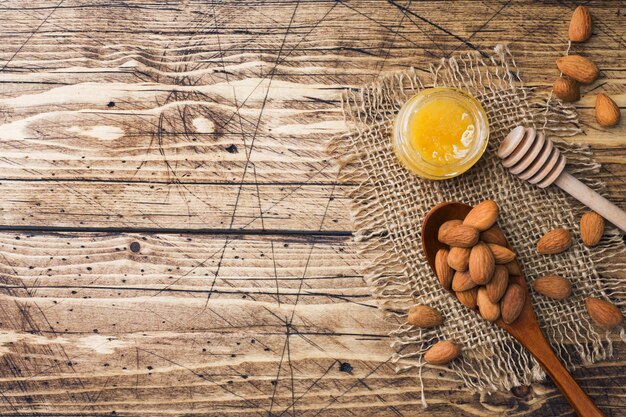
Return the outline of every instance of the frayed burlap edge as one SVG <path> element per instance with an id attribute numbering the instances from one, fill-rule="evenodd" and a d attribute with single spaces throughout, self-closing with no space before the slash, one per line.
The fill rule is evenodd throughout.
<path id="1" fill-rule="evenodd" d="M 522 85 L 514 60 L 506 47 L 498 46 L 489 60 L 472 53 L 442 61 L 428 71 L 409 70 L 384 76 L 374 83 L 361 89 L 348 91 L 343 96 L 343 110 L 351 131 L 331 139 L 327 149 L 340 167 L 339 181 L 356 185 L 349 192 L 355 236 L 359 252 L 366 261 L 363 271 L 384 311 L 405 321 L 407 308 L 414 303 L 428 304 L 444 312 L 446 323 L 436 329 L 422 330 L 404 323 L 391 333 L 395 353 L 393 357 L 398 372 L 425 365 L 422 358 L 425 351 L 438 340 L 453 339 L 463 343 L 463 356 L 448 366 L 469 388 L 485 393 L 542 380 L 545 376 L 537 362 L 510 336 L 493 325 L 481 320 L 442 290 L 427 264 L 421 249 L 421 221 L 429 208 L 440 201 L 453 200 L 474 204 L 491 197 L 500 203 L 503 220 L 499 222 L 518 254 L 529 282 L 544 274 L 557 273 L 570 278 L 574 288 L 573 296 L 563 303 L 532 294 L 533 304 L 543 330 L 560 358 L 570 368 L 604 359 L 613 354 L 610 336 L 594 327 L 585 312 L 584 299 L 589 296 L 617 299 L 625 290 L 623 242 L 618 232 L 610 228 L 599 246 L 589 249 L 579 243 L 577 221 L 584 207 L 560 190 L 542 190 L 511 177 L 502 167 L 494 154 L 498 144 L 510 129 L 519 124 L 536 127 L 552 138 L 568 159 L 568 171 L 580 178 L 591 178 L 585 182 L 600 193 L 605 193 L 605 185 L 592 177 L 600 168 L 588 148 L 565 143 L 558 138 L 581 133 L 575 108 Z M 439 182 L 426 181 L 415 177 L 398 165 L 390 145 L 391 124 L 401 105 L 416 92 L 429 86 L 451 86 L 468 90 L 483 103 L 490 121 L 490 144 L 484 157 L 471 171 L 456 179 Z M 574 232 L 576 242 L 570 252 L 552 257 L 537 257 L 533 246 L 540 234 L 551 228 L 564 225 Z M 626 302 L 617 303 L 623 309 Z"/>

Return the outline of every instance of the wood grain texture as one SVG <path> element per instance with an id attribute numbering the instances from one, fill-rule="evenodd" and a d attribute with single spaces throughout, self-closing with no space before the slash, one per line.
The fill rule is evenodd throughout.
<path id="1" fill-rule="evenodd" d="M 339 107 L 339 92 L 375 80 L 381 73 L 411 67 L 424 70 L 439 58 L 472 49 L 485 53 L 502 41 L 509 45 L 526 84 L 547 92 L 558 73 L 553 61 L 567 49 L 567 25 L 574 2 L 489 1 L 485 2 L 337 1 L 147 1 L 11 0 L 0 3 L 0 173 L 0 362 L 0 416 L 191 415 L 340 416 L 354 414 L 393 416 L 572 415 L 569 407 L 550 382 L 483 397 L 469 394 L 444 368 L 423 371 L 428 410 L 421 409 L 420 381 L 416 373 L 395 374 L 387 334 L 397 323 L 381 316 L 360 269 L 352 240 L 346 193 L 352 185 L 336 183 L 336 169 L 323 152 L 326 139 L 346 129 Z M 594 93 L 605 90 L 623 108 L 626 104 L 624 4 L 618 1 L 591 1 L 588 5 L 594 17 L 594 34 L 588 43 L 571 47 L 593 59 L 602 71 L 599 80 L 583 89 L 584 98 L 577 104 L 584 134 L 569 140 L 590 145 L 604 166 L 597 176 L 607 183 L 610 197 L 623 207 L 626 201 L 626 128 L 600 129 L 593 117 Z M 626 415 L 625 346 L 617 342 L 615 359 L 581 368 L 573 374 L 608 416 Z"/>

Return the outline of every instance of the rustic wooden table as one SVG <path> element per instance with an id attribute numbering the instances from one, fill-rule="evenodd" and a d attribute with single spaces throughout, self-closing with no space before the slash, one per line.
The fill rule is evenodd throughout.
<path id="1" fill-rule="evenodd" d="M 488 51 L 499 42 L 509 43 L 526 83 L 547 91 L 557 73 L 553 61 L 566 50 L 568 19 L 575 6 L 572 2 L 491 1 L 487 2 L 338 1 L 224 2 L 154 0 L 150 1 L 11 0 L 0 2 L 0 167 L 0 283 L 0 412 L 1 416 L 190 415 L 447 415 L 573 415 L 551 382 L 487 396 L 472 395 L 446 371 L 424 371 L 428 411 L 421 408 L 419 379 L 415 373 L 395 374 L 387 333 L 396 325 L 381 316 L 358 267 L 345 192 L 350 186 L 336 183 L 336 169 L 323 152 L 324 141 L 345 129 L 338 98 L 341 90 L 372 81 L 383 72 L 427 65 L 441 57 L 468 50 Z M 591 145 L 603 165 L 600 177 L 607 182 L 612 199 L 625 206 L 626 127 L 602 129 L 593 121 L 594 92 L 607 90 L 622 107 L 626 104 L 625 3 L 601 1 L 589 3 L 595 20 L 594 37 L 586 44 L 573 47 L 596 60 L 603 74 L 577 105 L 585 134 L 570 140 Z M 626 415 L 626 347 L 616 342 L 614 359 L 578 370 L 575 375 L 608 416 Z"/>

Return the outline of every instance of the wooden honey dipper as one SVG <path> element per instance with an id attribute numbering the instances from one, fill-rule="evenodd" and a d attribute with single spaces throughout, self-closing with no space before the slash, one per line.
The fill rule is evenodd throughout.
<path id="1" fill-rule="evenodd" d="M 533 128 L 526 128 L 519 126 L 511 131 L 502 142 L 497 152 L 498 157 L 502 159 L 502 164 L 521 179 L 525 180 L 542 188 L 554 184 L 599 214 L 626 233 L 626 213 L 615 205 L 565 171 L 566 159 L 545 135 Z"/>

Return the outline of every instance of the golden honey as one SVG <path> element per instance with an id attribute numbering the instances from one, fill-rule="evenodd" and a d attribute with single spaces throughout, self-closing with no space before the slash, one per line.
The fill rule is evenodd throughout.
<path id="1" fill-rule="evenodd" d="M 474 165 L 482 155 L 486 147 L 488 139 L 487 117 L 480 103 L 465 91 L 449 88 L 435 88 L 422 91 L 407 101 L 400 111 L 395 122 L 392 140 L 395 152 L 402 164 L 414 173 L 424 178 L 437 179 L 451 178 L 464 172 Z"/>

